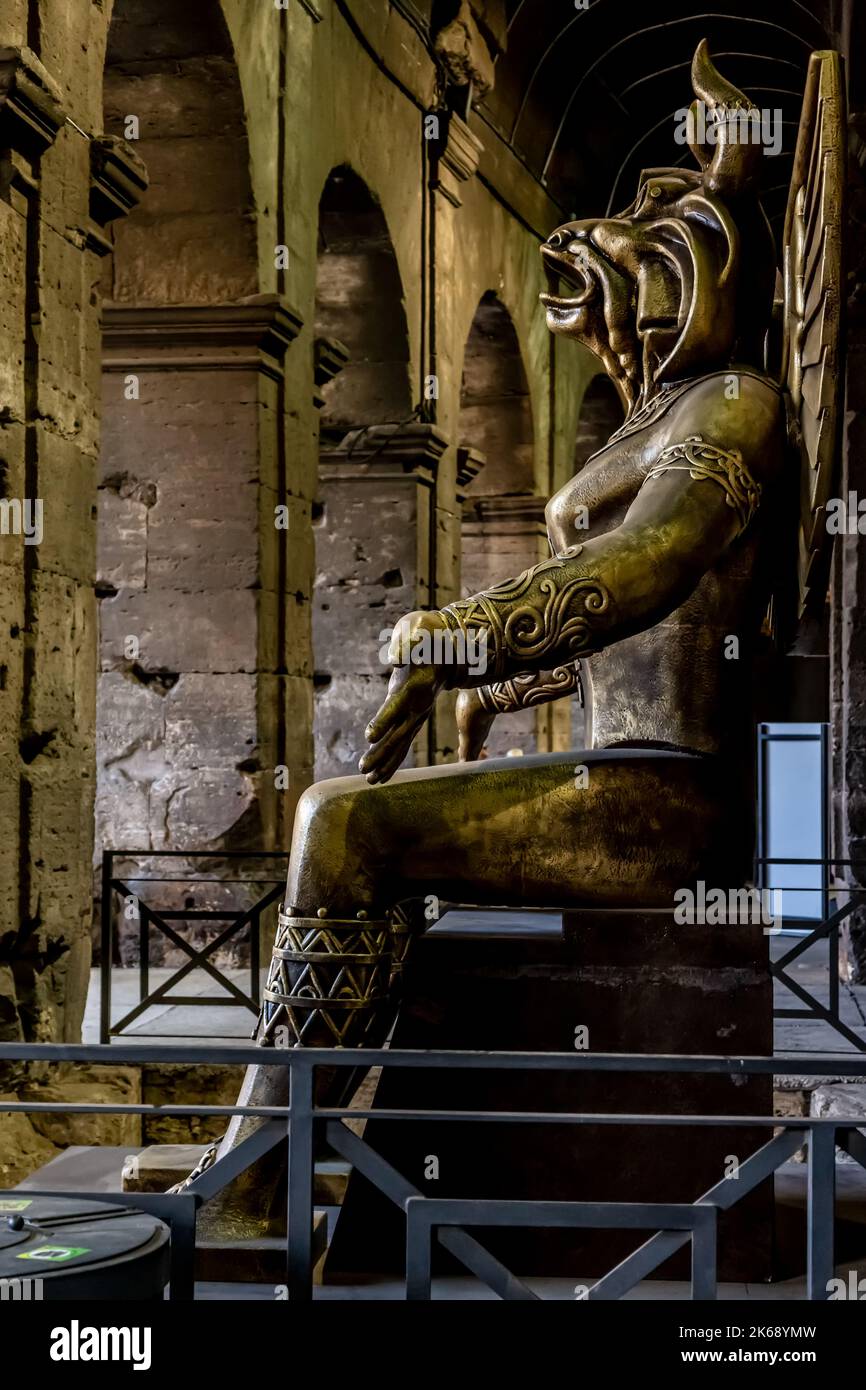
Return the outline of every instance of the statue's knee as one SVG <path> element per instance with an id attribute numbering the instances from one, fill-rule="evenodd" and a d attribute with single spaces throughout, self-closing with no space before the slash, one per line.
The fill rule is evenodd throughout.
<path id="1" fill-rule="evenodd" d="M 364 778 L 360 776 L 330 779 L 316 783 L 303 793 L 297 805 L 295 817 L 295 838 L 306 838 L 312 834 L 319 840 L 331 832 L 345 834 L 352 810 L 357 806 L 358 798 L 369 788 Z"/>

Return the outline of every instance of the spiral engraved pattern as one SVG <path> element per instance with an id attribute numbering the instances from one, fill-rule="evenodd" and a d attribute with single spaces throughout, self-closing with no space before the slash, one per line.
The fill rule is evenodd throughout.
<path id="1" fill-rule="evenodd" d="M 487 656 L 492 657 L 494 677 L 502 677 L 525 660 L 537 664 L 549 655 L 561 663 L 596 649 L 599 644 L 598 620 L 611 606 L 611 595 L 599 579 L 593 576 L 568 574 L 569 565 L 578 557 L 583 547 L 575 545 L 559 556 L 544 561 L 521 574 L 475 596 L 452 603 L 440 611 L 451 629 L 467 635 L 480 629 L 487 632 Z M 459 684 L 466 672 L 457 670 L 452 683 Z"/>

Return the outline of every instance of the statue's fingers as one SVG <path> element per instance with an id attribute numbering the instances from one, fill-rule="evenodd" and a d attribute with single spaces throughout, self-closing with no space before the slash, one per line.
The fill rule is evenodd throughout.
<path id="1" fill-rule="evenodd" d="M 414 735 L 410 733 L 400 744 L 392 747 L 389 756 L 383 759 L 381 763 L 371 772 L 367 774 L 367 781 L 371 784 L 386 783 L 399 768 L 409 750 Z"/>
<path id="2" fill-rule="evenodd" d="M 402 688 L 390 692 L 381 706 L 365 729 L 365 736 L 368 742 L 375 745 L 381 740 L 391 727 L 402 722 L 405 699 Z"/>
<path id="3" fill-rule="evenodd" d="M 413 725 L 402 722 L 391 729 L 364 754 L 359 763 L 359 770 L 366 775 L 374 774 L 378 780 L 385 767 L 392 763 L 394 750 L 401 750 L 395 766 L 399 764 L 414 734 Z"/>
<path id="4" fill-rule="evenodd" d="M 390 725 L 362 756 L 359 762 L 360 772 L 367 773 L 380 769 L 386 759 L 395 742 L 400 741 L 404 738 L 409 727 L 408 722 L 404 719 L 395 722 Z"/>
<path id="5" fill-rule="evenodd" d="M 379 741 L 364 754 L 359 763 L 359 770 L 367 776 L 368 783 L 383 782 L 388 780 L 401 764 L 407 753 L 416 734 L 423 724 L 426 714 L 405 718 L 385 733 Z"/>

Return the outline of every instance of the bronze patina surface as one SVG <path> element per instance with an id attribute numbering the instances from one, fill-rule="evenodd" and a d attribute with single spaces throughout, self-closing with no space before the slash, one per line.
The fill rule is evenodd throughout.
<path id="1" fill-rule="evenodd" d="M 814 516 L 829 485 L 837 416 L 834 345 L 838 326 L 838 239 L 815 240 L 827 221 L 836 227 L 842 180 L 831 142 L 842 120 L 837 55 L 813 55 L 786 231 L 784 360 L 778 370 L 767 368 L 766 347 L 773 311 L 777 256 L 757 192 L 763 148 L 745 136 L 751 103 L 716 72 L 703 43 L 694 55 L 692 86 L 712 117 L 714 140 L 691 146 L 698 168 L 645 170 L 634 203 L 617 216 L 571 222 L 556 229 L 541 248 L 550 290 L 541 297 L 550 331 L 581 341 L 599 357 L 626 405 L 626 422 L 547 505 L 551 558 L 483 593 L 404 618 L 393 633 L 389 695 L 368 728 L 360 775 L 316 784 L 302 797 L 296 817 L 287 890 L 266 995 L 260 1041 L 284 1046 L 364 1044 L 384 1037 L 393 1015 L 396 983 L 413 911 L 399 906 L 430 894 L 465 903 L 668 906 L 675 888 L 692 883 L 741 884 L 749 877 L 753 847 L 754 659 L 772 597 L 778 623 L 782 602 L 778 570 L 789 499 L 801 493 L 801 595 L 815 590 L 820 548 Z M 495 714 L 573 692 L 582 676 L 588 711 L 588 748 L 577 752 L 475 762 Z M 462 763 L 398 771 L 441 691 L 457 689 Z M 207 1218 L 246 1232 L 269 1217 L 268 1181 L 260 1165 L 221 1203 L 206 1207 Z M 273 1068 L 246 1077 L 244 1103 L 280 1103 L 281 1079 Z M 235 1145 L 254 1121 L 234 1122 L 223 1146 Z M 487 653 L 486 670 L 466 657 L 481 641 Z"/>

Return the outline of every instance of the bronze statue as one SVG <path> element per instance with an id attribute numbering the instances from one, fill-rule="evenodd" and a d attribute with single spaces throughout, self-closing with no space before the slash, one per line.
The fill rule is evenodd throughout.
<path id="1" fill-rule="evenodd" d="M 838 209 L 842 168 L 833 146 L 842 119 L 837 55 L 812 55 L 786 235 L 783 365 L 768 366 L 776 277 L 774 242 L 757 194 L 764 149 L 748 137 L 750 102 L 717 73 L 702 42 L 693 59 L 692 86 L 711 117 L 714 139 L 691 145 L 699 168 L 645 170 L 634 203 L 618 216 L 566 223 L 541 246 L 550 291 L 541 296 L 550 330 L 588 344 L 615 383 L 627 409 L 625 422 L 546 507 L 551 558 L 483 593 L 404 618 L 393 635 L 389 695 L 368 728 L 360 776 L 322 782 L 305 793 L 297 809 L 288 880 L 258 1034 L 261 1045 L 359 1046 L 384 1041 L 392 1016 L 395 986 L 419 901 L 431 894 L 465 904 L 666 906 L 677 888 L 697 881 L 737 887 L 751 876 L 754 834 L 754 660 L 769 608 L 781 625 L 789 498 L 801 492 L 801 608 L 819 591 L 823 549 L 815 518 L 831 484 L 838 400 L 834 353 L 839 309 Z M 495 714 L 568 694 L 582 675 L 587 688 L 590 746 L 584 751 L 476 761 Z M 441 691 L 459 690 L 460 764 L 397 771 Z M 251 1171 L 211 1215 L 238 1231 L 268 1214 L 262 1174 Z M 243 1103 L 282 1103 L 285 1079 L 270 1067 L 247 1074 Z M 465 660 L 466 649 L 486 643 L 487 671 Z M 255 1121 L 234 1121 L 221 1151 L 237 1142 Z"/>

